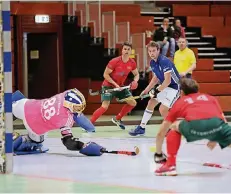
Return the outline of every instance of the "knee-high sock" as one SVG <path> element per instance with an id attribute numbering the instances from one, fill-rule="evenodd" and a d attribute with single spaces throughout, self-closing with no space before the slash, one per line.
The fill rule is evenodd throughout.
<path id="1" fill-rule="evenodd" d="M 93 114 L 90 120 L 92 120 L 90 121 L 94 124 L 97 119 L 106 112 L 107 108 L 106 110 L 105 108 L 101 106 L 101 107 L 96 110 Z"/>
<path id="2" fill-rule="evenodd" d="M 153 113 L 153 111 L 151 110 L 146 109 L 143 115 L 142 120 L 140 126 L 143 128 L 145 128 L 148 122 L 151 118 Z"/>
<path id="3" fill-rule="evenodd" d="M 129 113 L 135 106 L 132 106 L 128 104 L 127 104 L 123 106 L 120 112 L 116 117 L 117 120 L 121 120 L 122 118 L 123 117 Z"/>
<path id="4" fill-rule="evenodd" d="M 167 149 L 168 157 L 167 161 L 168 165 L 176 165 L 176 156 L 180 146 L 181 142 L 181 134 L 178 132 L 174 130 L 170 130 L 167 136 Z"/>

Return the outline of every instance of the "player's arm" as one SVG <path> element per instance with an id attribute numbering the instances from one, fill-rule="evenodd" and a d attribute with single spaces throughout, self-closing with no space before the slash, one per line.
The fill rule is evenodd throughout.
<path id="1" fill-rule="evenodd" d="M 164 73 L 164 78 L 165 78 L 163 83 L 158 87 L 158 90 L 161 91 L 163 90 L 170 85 L 171 81 L 171 71 L 168 71 Z"/>
<path id="2" fill-rule="evenodd" d="M 138 82 L 139 80 L 139 73 L 137 68 L 133 70 L 132 73 L 134 76 L 134 81 Z"/>
<path id="3" fill-rule="evenodd" d="M 146 88 L 145 87 L 145 91 L 149 92 L 158 82 L 158 79 L 154 73 L 153 72 L 153 76 L 150 82 Z"/>
<path id="4" fill-rule="evenodd" d="M 137 89 L 138 85 L 139 77 L 139 73 L 137 68 L 136 67 L 133 71 L 132 69 L 133 76 L 134 74 L 134 79 L 131 83 L 130 85 L 130 89 L 133 90 Z"/>
<path id="5" fill-rule="evenodd" d="M 77 151 L 81 150 L 84 145 L 84 143 L 80 141 L 79 140 L 78 138 L 74 138 L 71 130 L 69 127 L 63 127 L 59 130 L 61 130 L 62 139 L 61 137 L 62 142 L 67 149 L 73 151 Z"/>
<path id="6" fill-rule="evenodd" d="M 172 69 L 172 65 L 175 65 L 168 59 L 165 64 L 163 68 L 164 75 L 164 79 L 165 78 L 163 83 L 158 87 L 158 90 L 161 91 L 163 90 L 170 85 L 171 81 L 171 75 Z"/>
<path id="7" fill-rule="evenodd" d="M 73 151 L 78 151 L 82 154 L 89 156 L 98 156 L 102 155 L 101 150 L 103 147 L 93 142 L 86 143 L 86 144 L 78 140 L 80 139 L 73 137 L 71 130 L 69 127 L 63 127 L 62 126 L 61 131 L 62 139 L 61 137 L 62 142 L 67 149 Z"/>
<path id="8" fill-rule="evenodd" d="M 112 84 L 116 87 L 121 87 L 111 78 L 110 74 L 114 71 L 113 70 L 107 67 L 106 68 L 104 72 L 103 76 L 105 79 L 106 80 L 110 83 Z"/>

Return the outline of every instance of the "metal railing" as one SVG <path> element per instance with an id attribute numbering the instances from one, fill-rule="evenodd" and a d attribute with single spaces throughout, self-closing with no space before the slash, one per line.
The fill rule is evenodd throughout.
<path id="1" fill-rule="evenodd" d="M 108 12 L 103 12 L 102 15 L 102 32 L 109 32 L 109 34 L 110 44 L 108 48 L 112 48 L 115 49 L 116 45 L 116 33 L 115 16 L 115 11 L 112 11 Z M 109 25 L 106 25 L 107 24 Z"/>
<path id="2" fill-rule="evenodd" d="M 130 39 L 130 22 L 118 22 L 120 23 L 116 23 L 116 43 L 120 44 L 124 42 L 125 41 L 129 41 Z M 121 32 L 119 28 L 122 26 L 124 26 L 126 28 L 126 32 Z M 126 33 L 123 35 L 127 36 L 124 38 L 123 37 L 121 41 L 120 34 L 120 33 Z"/>

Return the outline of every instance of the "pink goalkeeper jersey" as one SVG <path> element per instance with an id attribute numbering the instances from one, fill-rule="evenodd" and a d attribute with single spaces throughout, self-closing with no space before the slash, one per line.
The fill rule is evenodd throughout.
<path id="1" fill-rule="evenodd" d="M 25 104 L 24 110 L 25 112 L 25 116 L 27 123 L 32 130 L 37 134 L 40 135 L 52 130 L 59 129 L 62 127 L 72 127 L 74 123 L 73 116 L 73 115 L 67 108 L 63 107 L 64 97 L 67 91 L 64 92 L 56 95 L 48 99 L 38 100 L 29 99 Z"/>

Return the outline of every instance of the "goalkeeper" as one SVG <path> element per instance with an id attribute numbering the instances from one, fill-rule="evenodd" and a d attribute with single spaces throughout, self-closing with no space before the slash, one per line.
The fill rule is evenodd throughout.
<path id="1" fill-rule="evenodd" d="M 61 140 L 64 146 L 69 150 L 78 151 L 82 154 L 89 156 L 100 156 L 102 151 L 103 147 L 93 142 L 85 143 L 81 142 L 78 138 L 73 137 L 72 133 L 71 128 L 75 122 L 81 126 L 81 127 L 90 132 L 96 131 L 93 125 L 82 113 L 86 106 L 86 101 L 84 97 L 81 92 L 76 89 L 72 89 L 64 92 L 51 97 L 52 98 L 38 100 L 32 99 L 27 99 L 20 91 L 16 91 L 12 96 L 12 101 L 13 115 L 19 119 L 23 120 L 23 122 L 27 130 L 27 135 L 16 135 L 14 138 L 14 152 L 16 155 L 46 153 L 49 150 L 42 145 L 42 144 L 48 132 L 54 130 L 60 130 L 62 136 Z"/>

